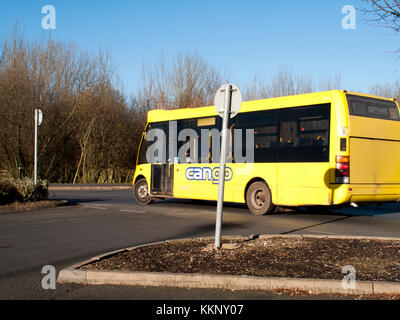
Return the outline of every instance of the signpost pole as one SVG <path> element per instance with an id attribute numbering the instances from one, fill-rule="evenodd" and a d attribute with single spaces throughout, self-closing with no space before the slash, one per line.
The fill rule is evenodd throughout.
<path id="1" fill-rule="evenodd" d="M 224 189 L 225 178 L 226 158 L 227 143 L 228 133 L 228 123 L 230 114 L 231 104 L 232 84 L 225 84 L 225 101 L 223 113 L 221 145 L 220 165 L 219 176 L 218 198 L 217 207 L 216 218 L 215 241 L 214 245 L 217 249 L 221 247 L 221 230 L 223 209 Z"/>
<path id="2" fill-rule="evenodd" d="M 35 113 L 34 120 L 35 124 L 34 129 L 35 133 L 34 131 L 34 183 L 36 186 L 37 182 L 37 152 L 38 134 L 38 109 L 35 109 Z"/>
<path id="3" fill-rule="evenodd" d="M 37 184 L 37 180 L 38 154 L 38 126 L 40 126 L 42 122 L 43 118 L 43 114 L 41 110 L 39 109 L 35 109 L 34 120 L 35 124 L 34 125 L 34 182 L 35 186 Z"/>

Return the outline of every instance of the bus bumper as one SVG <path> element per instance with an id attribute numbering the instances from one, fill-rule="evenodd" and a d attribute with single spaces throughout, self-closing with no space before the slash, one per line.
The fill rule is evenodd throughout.
<path id="1" fill-rule="evenodd" d="M 345 185 L 335 185 L 337 186 L 333 191 L 333 204 L 355 203 L 382 202 L 394 202 L 400 200 L 400 184 L 349 184 Z"/>

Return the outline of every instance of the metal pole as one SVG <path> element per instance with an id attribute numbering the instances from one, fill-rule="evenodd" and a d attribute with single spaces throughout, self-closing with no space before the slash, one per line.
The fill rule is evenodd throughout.
<path id="1" fill-rule="evenodd" d="M 34 118 L 35 124 L 34 131 L 35 129 L 34 138 L 34 183 L 36 186 L 37 182 L 37 152 L 38 134 L 38 109 L 35 109 L 35 114 Z"/>
<path id="2" fill-rule="evenodd" d="M 226 160 L 226 156 L 228 129 L 229 114 L 231 107 L 231 95 L 232 87 L 229 83 L 225 87 L 225 103 L 224 108 L 222 129 L 221 148 L 219 179 L 218 197 L 216 218 L 215 241 L 214 245 L 217 249 L 221 247 L 221 232 L 222 218 L 223 208 L 224 190 L 225 176 Z"/>

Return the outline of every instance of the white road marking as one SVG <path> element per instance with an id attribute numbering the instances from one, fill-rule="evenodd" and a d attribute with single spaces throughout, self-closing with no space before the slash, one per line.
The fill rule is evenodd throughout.
<path id="1" fill-rule="evenodd" d="M 133 210 L 128 210 L 122 209 L 119 211 L 126 212 L 137 213 L 146 214 L 146 212 Z"/>

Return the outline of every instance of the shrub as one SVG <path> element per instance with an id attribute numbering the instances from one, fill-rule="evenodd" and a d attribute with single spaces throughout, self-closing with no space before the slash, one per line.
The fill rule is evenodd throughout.
<path id="1" fill-rule="evenodd" d="M 25 178 L 21 180 L 16 180 L 12 179 L 0 181 L 0 204 L 13 203 L 11 202 L 18 201 L 23 202 L 44 200 L 48 199 L 48 182 L 45 180 L 38 181 L 37 185 L 34 184 L 33 179 Z"/>
<path id="2" fill-rule="evenodd" d="M 36 186 L 34 194 L 35 198 L 35 201 L 46 200 L 48 199 L 48 194 L 49 196 L 48 189 L 48 181 L 46 180 L 39 180 Z"/>
<path id="3" fill-rule="evenodd" d="M 19 196 L 18 190 L 12 182 L 8 180 L 1 180 L 0 183 L 0 205 L 7 204 L 11 203 L 17 200 L 18 200 Z"/>
<path id="4" fill-rule="evenodd" d="M 37 185 L 35 187 L 34 180 L 27 178 L 20 180 L 14 180 L 14 184 L 19 192 L 20 197 L 20 201 L 24 202 L 46 200 L 48 197 L 48 185 L 47 181 L 41 181 L 43 180 L 38 181 Z"/>

